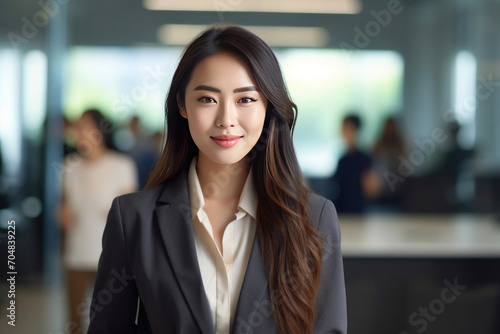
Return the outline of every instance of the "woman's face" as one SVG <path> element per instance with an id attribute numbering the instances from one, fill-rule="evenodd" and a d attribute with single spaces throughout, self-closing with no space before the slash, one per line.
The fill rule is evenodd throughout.
<path id="1" fill-rule="evenodd" d="M 77 137 L 77 148 L 81 154 L 85 155 L 89 155 L 96 148 L 101 148 L 105 146 L 103 137 L 97 126 L 91 116 L 83 114 L 79 120 L 75 124 L 75 128 Z"/>
<path id="2" fill-rule="evenodd" d="M 183 117 L 187 118 L 191 135 L 199 150 L 200 159 L 207 158 L 216 164 L 233 164 L 239 162 L 247 155 L 257 142 L 262 132 L 266 113 L 267 99 L 259 90 L 249 68 L 241 58 L 228 53 L 220 53 L 206 58 L 196 66 L 186 87 L 184 103 L 179 103 L 179 109 Z"/>

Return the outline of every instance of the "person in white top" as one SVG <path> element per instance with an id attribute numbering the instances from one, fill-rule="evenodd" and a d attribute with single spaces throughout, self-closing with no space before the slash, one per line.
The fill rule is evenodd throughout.
<path id="1" fill-rule="evenodd" d="M 113 201 L 103 237 L 103 248 L 91 305 L 89 334 L 109 333 L 132 334 L 199 334 L 280 333 L 285 334 L 346 333 L 347 320 L 339 225 L 332 202 L 310 192 L 306 187 L 295 155 L 292 138 L 297 108 L 290 98 L 274 53 L 263 40 L 241 27 L 210 27 L 188 45 L 174 74 L 166 102 L 166 143 L 143 191 L 118 197 Z"/>
<path id="2" fill-rule="evenodd" d="M 93 109 L 85 111 L 75 125 L 77 137 L 76 152 L 67 156 L 61 173 L 62 179 L 62 201 L 60 209 L 60 222 L 63 232 L 63 264 L 66 269 L 67 287 L 71 324 L 70 328 L 75 333 L 80 333 L 81 321 L 84 309 L 83 305 L 86 288 L 94 283 L 97 270 L 98 261 L 102 248 L 101 243 L 107 215 L 114 197 L 137 190 L 136 168 L 132 159 L 125 155 L 110 150 L 106 144 L 106 137 L 110 124 L 98 110 Z"/>

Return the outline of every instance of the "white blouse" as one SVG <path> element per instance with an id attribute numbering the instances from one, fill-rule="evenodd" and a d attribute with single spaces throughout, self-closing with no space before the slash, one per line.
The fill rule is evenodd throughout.
<path id="1" fill-rule="evenodd" d="M 102 237 L 108 212 L 115 197 L 121 195 L 127 191 L 134 191 L 137 187 L 137 173 L 134 161 L 128 156 L 110 151 L 98 160 L 89 162 L 84 160 L 75 153 L 67 156 L 64 163 L 64 167 L 62 171 L 63 187 L 67 202 L 74 216 L 75 222 L 67 231 L 64 258 L 64 265 L 69 269 L 96 271 L 102 248 Z"/>
<path id="2" fill-rule="evenodd" d="M 188 181 L 195 246 L 203 283 L 209 304 L 216 334 L 227 334 L 231 332 L 239 296 L 251 251 L 256 229 L 256 221 L 257 199 L 252 176 L 250 171 L 241 194 L 235 219 L 228 224 L 223 235 L 223 253 L 222 255 L 215 242 L 211 225 L 208 217 L 203 208 L 205 204 L 204 198 L 196 170 L 197 157 L 191 163 L 188 175 Z"/>

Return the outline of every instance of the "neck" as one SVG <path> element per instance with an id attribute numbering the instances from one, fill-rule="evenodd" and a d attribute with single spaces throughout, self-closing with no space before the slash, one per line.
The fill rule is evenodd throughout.
<path id="1" fill-rule="evenodd" d="M 91 150 L 89 150 L 89 152 L 83 156 L 85 160 L 90 161 L 94 161 L 99 159 L 105 154 L 107 149 L 106 148 L 105 146 L 101 146 L 95 145 L 97 146 L 92 146 Z"/>
<path id="2" fill-rule="evenodd" d="M 202 191 L 205 199 L 238 200 L 240 197 L 250 169 L 250 164 L 244 159 L 234 164 L 219 164 L 215 163 L 201 154 L 198 156 L 198 161 L 196 169 Z"/>

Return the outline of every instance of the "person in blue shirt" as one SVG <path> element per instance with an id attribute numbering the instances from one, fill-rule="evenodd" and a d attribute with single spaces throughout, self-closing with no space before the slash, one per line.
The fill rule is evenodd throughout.
<path id="1" fill-rule="evenodd" d="M 334 199 L 334 203 L 339 213 L 364 213 L 366 209 L 367 200 L 376 197 L 380 187 L 379 182 L 372 170 L 372 160 L 370 156 L 359 149 L 357 143 L 358 133 L 361 127 L 361 119 L 356 114 L 350 114 L 344 118 L 342 125 L 342 135 L 346 143 L 347 148 L 346 152 L 339 161 L 334 180 L 337 190 L 337 195 Z"/>

